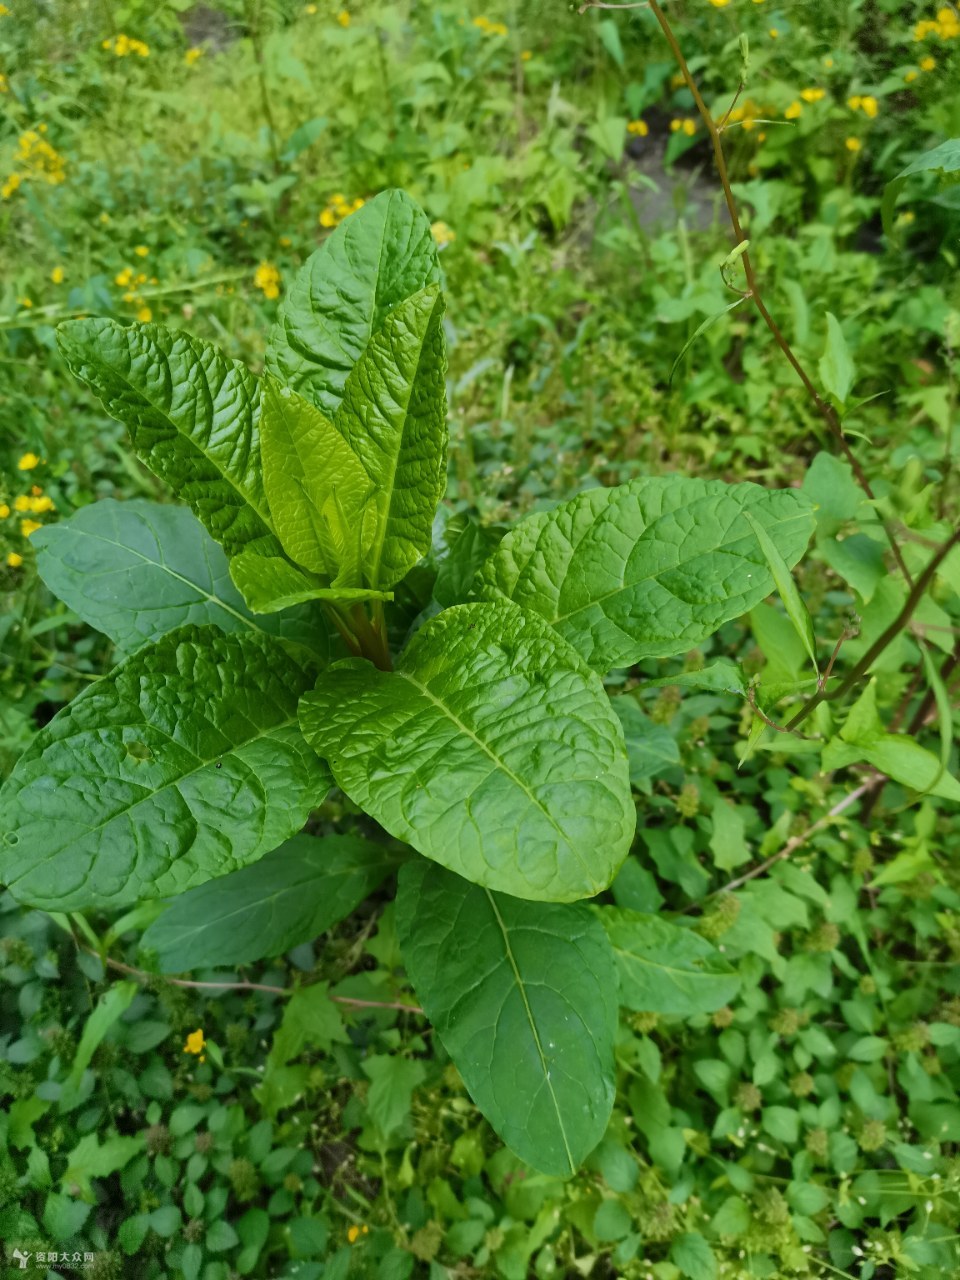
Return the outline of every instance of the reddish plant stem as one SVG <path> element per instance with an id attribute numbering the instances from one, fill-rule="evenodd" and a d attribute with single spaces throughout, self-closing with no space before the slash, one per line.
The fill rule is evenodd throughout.
<path id="1" fill-rule="evenodd" d="M 228 982 L 217 982 L 179 979 L 153 974 L 108 957 L 103 957 L 94 949 L 78 942 L 79 948 L 100 959 L 108 968 L 133 977 L 142 982 L 159 980 L 170 986 L 193 989 L 242 990 L 257 991 L 284 996 L 290 996 L 312 984 L 305 984 L 301 987 L 292 988 L 280 987 L 246 981 Z M 357 998 L 330 995 L 330 1000 L 348 1007 L 386 1009 L 419 1014 L 424 1013 L 420 1007 L 399 1002 L 365 1000 Z"/>
<path id="2" fill-rule="evenodd" d="M 763 300 L 748 249 L 744 249 L 741 255 L 748 294 L 778 346 L 800 379 L 832 436 L 851 467 L 859 485 L 871 500 L 875 496 L 866 473 L 846 441 L 839 416 L 831 404 L 824 399 L 796 356 Z M 730 183 L 720 132 L 707 107 L 668 20 L 657 0 L 648 0 L 648 7 L 660 26 L 710 137 L 717 170 L 736 243 L 743 244 L 747 239 L 741 225 L 739 213 Z M 899 547 L 889 531 L 885 530 L 896 562 L 908 585 L 913 583 Z"/>

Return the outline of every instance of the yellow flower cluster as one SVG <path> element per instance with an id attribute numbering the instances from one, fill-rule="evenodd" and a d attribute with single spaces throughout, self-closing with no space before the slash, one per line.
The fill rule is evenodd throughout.
<path id="1" fill-rule="evenodd" d="M 800 97 L 806 102 L 812 104 L 822 100 L 825 96 L 826 92 L 823 88 L 817 87 L 804 88 L 800 92 Z"/>
<path id="2" fill-rule="evenodd" d="M 369 1227 L 365 1224 L 361 1227 L 356 1225 L 352 1225 L 348 1228 L 347 1237 L 349 1243 L 354 1244 L 361 1236 L 369 1233 Z"/>
<path id="3" fill-rule="evenodd" d="M 199 46 L 195 46 L 188 49 L 184 55 L 184 60 L 187 66 L 194 66 L 205 53 L 205 49 Z"/>
<path id="4" fill-rule="evenodd" d="M 670 130 L 673 132 L 682 132 L 687 136 L 692 137 L 696 132 L 696 121 L 690 118 L 685 119 L 673 118 L 670 123 Z"/>
<path id="5" fill-rule="evenodd" d="M 40 123 L 35 130 L 28 130 L 19 135 L 17 157 L 18 169 L 9 175 L 0 188 L 0 198 L 5 200 L 18 190 L 24 180 L 40 180 L 52 184 L 59 184 L 65 180 L 65 159 L 46 139 L 47 125 Z"/>
<path id="6" fill-rule="evenodd" d="M 956 9 L 944 7 L 938 10 L 936 19 L 928 20 L 923 20 L 917 23 L 914 29 L 914 37 L 915 41 L 922 41 L 932 34 L 943 40 L 954 39 L 960 37 L 960 15 Z"/>
<path id="7" fill-rule="evenodd" d="M 878 114 L 879 106 L 877 99 L 871 95 L 853 95 L 848 100 L 848 106 L 853 111 L 862 110 L 867 117 L 871 119 L 875 118 Z"/>
<path id="8" fill-rule="evenodd" d="M 356 211 L 364 205 L 364 200 L 359 197 L 351 202 L 346 200 L 342 193 L 335 193 L 330 197 L 330 201 L 317 217 L 321 226 L 327 228 L 334 228 L 345 218 Z"/>
<path id="9" fill-rule="evenodd" d="M 936 65 L 935 58 L 928 56 L 922 59 L 919 64 L 922 71 L 928 72 L 933 71 Z"/>
<path id="10" fill-rule="evenodd" d="M 124 34 L 120 34 L 113 39 L 106 39 L 102 41 L 101 47 L 105 50 L 114 52 L 117 57 L 123 57 L 135 54 L 142 58 L 148 58 L 150 51 L 146 43 L 136 38 L 130 37 Z"/>
<path id="11" fill-rule="evenodd" d="M 0 520 L 8 519 L 12 512 L 22 517 L 19 522 L 19 532 L 23 538 L 28 538 L 38 529 L 42 527 L 42 522 L 29 517 L 50 512 L 56 509 L 53 501 L 43 493 L 43 489 L 37 485 L 33 485 L 29 493 L 20 494 L 14 498 L 12 507 L 6 502 L 0 503 Z M 31 471 L 41 464 L 41 458 L 35 452 L 29 451 L 22 455 L 18 463 L 18 469 L 22 471 Z M 9 552 L 6 557 L 6 563 L 8 567 L 16 568 L 22 566 L 23 558 L 19 552 Z"/>
<path id="12" fill-rule="evenodd" d="M 740 123 L 744 130 L 750 131 L 754 128 L 758 117 L 768 117 L 775 113 L 772 108 L 757 103 L 750 98 L 746 98 L 729 112 L 726 123 Z"/>
<path id="13" fill-rule="evenodd" d="M 138 291 L 138 287 L 148 282 L 148 278 L 145 272 L 134 272 L 133 268 L 126 266 L 114 277 L 114 282 L 117 286 L 126 290 L 123 296 L 123 300 L 136 306 L 136 319 L 142 323 L 149 323 L 152 318 L 152 311 Z M 146 246 L 137 246 L 133 252 L 141 257 L 146 256 L 149 251 Z M 156 277 L 151 277 L 149 283 L 154 285 L 158 283 Z"/>
<path id="14" fill-rule="evenodd" d="M 7 78 L 4 74 L 0 73 L 0 93 L 5 93 L 9 91 L 9 84 Z"/>
<path id="15" fill-rule="evenodd" d="M 10 16 L 12 11 L 4 4 L 0 2 L 0 17 Z"/>
<path id="16" fill-rule="evenodd" d="M 456 233 L 443 221 L 439 220 L 431 223 L 431 233 L 437 245 L 441 248 L 450 243 L 456 239 Z"/>
<path id="17" fill-rule="evenodd" d="M 492 36 L 507 36 L 508 32 L 506 25 L 501 22 L 492 22 L 487 18 L 482 16 L 473 19 L 473 25 L 482 31 L 485 35 Z"/>
<path id="18" fill-rule="evenodd" d="M 628 121 L 627 128 L 627 132 L 633 136 L 646 137 L 649 133 L 649 128 L 646 122 L 642 119 Z"/>
<path id="19" fill-rule="evenodd" d="M 254 275 L 254 283 L 264 294 L 267 299 L 274 300 L 279 297 L 280 289 L 280 274 L 276 266 L 267 262 L 261 262 Z"/>
<path id="20" fill-rule="evenodd" d="M 795 100 L 784 110 L 784 117 L 788 120 L 793 120 L 799 118 L 803 109 L 802 104 L 799 100 Z"/>
<path id="21" fill-rule="evenodd" d="M 345 28 L 349 27 L 351 20 L 351 16 L 347 10 L 341 10 L 337 16 L 337 21 L 341 27 Z"/>
<path id="22" fill-rule="evenodd" d="M 41 464 L 40 456 L 30 450 L 27 453 L 23 454 L 18 462 L 18 470 L 25 471 L 29 471 L 34 469 Z"/>

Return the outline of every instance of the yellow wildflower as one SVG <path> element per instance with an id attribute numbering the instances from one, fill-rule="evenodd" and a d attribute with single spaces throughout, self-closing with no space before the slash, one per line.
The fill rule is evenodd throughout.
<path id="1" fill-rule="evenodd" d="M 847 150 L 854 153 L 859 152 L 862 148 L 862 143 L 859 138 L 851 136 L 845 140 L 845 146 Z"/>
<path id="2" fill-rule="evenodd" d="M 18 495 L 14 500 L 14 510 L 18 513 L 24 513 L 30 510 L 30 498 L 26 495 Z"/>
<path id="3" fill-rule="evenodd" d="M 31 486 L 31 495 L 35 497 L 39 497 L 43 494 L 43 490 L 41 486 L 35 485 Z"/>
<path id="4" fill-rule="evenodd" d="M 696 122 L 692 119 L 688 119 L 683 121 L 682 129 L 685 135 L 692 136 L 696 133 Z"/>
<path id="5" fill-rule="evenodd" d="M 456 239 L 455 232 L 444 222 L 439 220 L 431 223 L 431 232 L 434 239 L 438 246 L 442 247 Z"/>
<path id="6" fill-rule="evenodd" d="M 187 66 L 194 66 L 205 53 L 204 47 L 194 46 L 185 51 L 184 60 Z"/>
<path id="7" fill-rule="evenodd" d="M 677 132 L 682 128 L 683 122 L 679 119 L 675 118 L 670 120 L 670 128 L 671 132 Z"/>
<path id="8" fill-rule="evenodd" d="M 148 246 L 140 244 L 142 245 L 136 245 L 133 251 L 136 256 L 143 258 L 147 257 L 150 251 Z"/>
<path id="9" fill-rule="evenodd" d="M 10 513 L 10 508 L 8 504 L 4 503 L 0 503 L 0 519 L 5 519 L 9 517 Z"/>
<path id="10" fill-rule="evenodd" d="M 919 66 L 921 70 L 925 72 L 931 72 L 936 66 L 936 61 L 932 56 L 928 56 L 920 60 Z"/>
<path id="11" fill-rule="evenodd" d="M 55 510 L 55 505 L 48 495 L 36 497 L 31 497 L 28 508 L 31 513 L 36 515 Z"/>
<path id="12" fill-rule="evenodd" d="M 18 160 L 21 171 L 21 178 L 41 179 L 53 185 L 65 180 L 65 160 L 49 142 L 45 136 L 47 129 L 45 124 L 39 124 L 36 129 L 27 130 L 18 136 Z"/>
<path id="13" fill-rule="evenodd" d="M 146 305 L 141 305 L 136 314 L 137 321 L 141 323 L 149 323 L 152 318 L 152 312 L 150 307 Z"/>
<path id="14" fill-rule="evenodd" d="M 5 17 L 11 15 L 11 10 L 4 4 L 0 2 L 0 17 Z"/>
<path id="15" fill-rule="evenodd" d="M 18 462 L 18 470 L 23 471 L 29 471 L 34 469 L 40 465 L 41 459 L 36 453 L 29 451 L 22 455 Z"/>
<path id="16" fill-rule="evenodd" d="M 17 173 L 11 173 L 0 188 L 0 198 L 6 200 L 18 189 L 21 184 L 21 176 Z"/>
<path id="17" fill-rule="evenodd" d="M 254 283 L 264 294 L 267 299 L 273 300 L 279 297 L 280 274 L 273 264 L 263 261 L 258 267 L 254 275 Z"/>
<path id="18" fill-rule="evenodd" d="M 834 66 L 834 59 L 829 55 L 824 57 L 822 61 L 824 67 L 829 69 Z"/>
<path id="19" fill-rule="evenodd" d="M 899 225 L 908 225 L 914 222 L 916 217 L 915 212 L 908 210 L 906 210 L 899 214 L 897 221 Z"/>
<path id="20" fill-rule="evenodd" d="M 862 103 L 862 99 L 860 95 L 853 95 L 848 100 L 847 106 L 852 110 L 856 111 L 860 109 Z"/>
<path id="21" fill-rule="evenodd" d="M 818 87 L 811 87 L 800 90 L 800 96 L 806 103 L 814 103 L 822 100 L 825 96 L 825 90 Z"/>
<path id="22" fill-rule="evenodd" d="M 7 78 L 4 74 L 0 73 L 0 93 L 5 93 L 9 91 L 9 87 Z"/>
<path id="23" fill-rule="evenodd" d="M 318 8 L 317 4 L 309 4 L 305 6 L 304 12 L 309 16 L 313 16 L 318 12 Z"/>
<path id="24" fill-rule="evenodd" d="M 320 225 L 326 228 L 332 228 L 336 226 L 339 220 L 332 208 L 328 206 L 319 214 L 318 219 Z"/>
<path id="25" fill-rule="evenodd" d="M 23 562 L 23 557 L 19 554 L 15 552 L 9 552 L 6 558 L 6 564 L 12 568 L 18 568 L 22 566 Z"/>
<path id="26" fill-rule="evenodd" d="M 772 27 L 768 29 L 768 34 L 771 39 L 775 39 L 779 38 L 780 31 L 776 27 Z"/>
<path id="27" fill-rule="evenodd" d="M 904 81 L 907 83 L 911 83 L 917 78 L 919 73 L 915 70 L 911 69 L 904 74 Z"/>
<path id="28" fill-rule="evenodd" d="M 188 1034 L 182 1052 L 197 1055 L 202 1055 L 205 1043 L 204 1033 L 202 1029 L 198 1029 Z"/>
<path id="29" fill-rule="evenodd" d="M 871 95 L 866 95 L 862 97 L 861 103 L 862 109 L 867 116 L 872 119 L 877 116 L 879 107 L 877 99 Z"/>
<path id="30" fill-rule="evenodd" d="M 718 8 L 725 7 L 731 0 L 708 0 L 713 6 Z"/>
<path id="31" fill-rule="evenodd" d="M 522 61 L 526 62 L 532 59 L 532 51 L 528 50 L 522 50 L 520 56 Z"/>
<path id="32" fill-rule="evenodd" d="M 31 298 L 27 296 L 18 298 L 18 304 L 25 309 L 31 309 L 33 306 L 33 302 Z"/>
<path id="33" fill-rule="evenodd" d="M 42 522 L 29 519 L 23 519 L 20 524 L 20 530 L 23 537 L 28 538 L 38 529 L 42 528 Z"/>
<path id="34" fill-rule="evenodd" d="M 348 1243 L 352 1244 L 356 1242 L 360 1235 L 360 1231 L 359 1227 L 355 1225 L 351 1225 L 348 1229 L 347 1234 Z"/>
<path id="35" fill-rule="evenodd" d="M 278 242 L 279 246 L 283 248 L 288 248 L 292 246 L 292 241 L 290 237 L 285 235 L 278 238 Z"/>
<path id="36" fill-rule="evenodd" d="M 641 119 L 628 121 L 627 132 L 635 136 L 646 137 L 649 133 L 649 128 L 646 122 Z"/>
<path id="37" fill-rule="evenodd" d="M 131 284 L 133 280 L 133 270 L 129 267 L 124 267 L 115 277 L 115 284 L 119 287 L 125 288 Z"/>
<path id="38" fill-rule="evenodd" d="M 337 16 L 337 21 L 341 27 L 345 28 L 349 27 L 351 20 L 351 16 L 347 10 L 341 10 Z"/>
<path id="39" fill-rule="evenodd" d="M 752 1 L 756 4 L 760 4 L 765 2 L 765 0 L 754 0 Z"/>
<path id="40" fill-rule="evenodd" d="M 62 266 L 58 265 L 51 270 L 50 277 L 51 282 L 58 285 L 63 283 L 65 278 L 65 272 Z"/>
<path id="41" fill-rule="evenodd" d="M 801 102 L 795 100 L 785 110 L 784 115 L 787 120 L 793 120 L 799 118 L 802 112 L 802 106 Z"/>

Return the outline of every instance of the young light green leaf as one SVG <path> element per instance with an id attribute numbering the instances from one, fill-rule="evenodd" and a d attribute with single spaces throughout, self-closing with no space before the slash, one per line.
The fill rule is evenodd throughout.
<path id="1" fill-rule="evenodd" d="M 263 388 L 261 430 L 265 487 L 276 530 L 286 552 L 301 566 L 349 588 L 361 588 L 363 568 L 376 533 L 375 485 L 354 449 L 337 428 L 308 401 L 269 378 Z"/>
<path id="2" fill-rule="evenodd" d="M 89 1065 L 94 1053 L 110 1029 L 128 1009 L 139 989 L 137 982 L 126 981 L 114 984 L 100 998 L 85 1024 L 70 1071 L 64 1083 L 64 1091 L 68 1096 L 66 1100 L 61 1100 L 67 1107 L 76 1096 L 84 1072 Z"/>
<path id="3" fill-rule="evenodd" d="M 821 379 L 827 391 L 842 405 L 846 402 L 855 379 L 856 371 L 840 324 L 832 313 L 826 312 L 827 330 L 824 351 L 818 365 Z"/>
<path id="4" fill-rule="evenodd" d="M 747 510 L 744 515 L 756 535 L 759 544 L 766 559 L 787 614 L 815 669 L 819 673 L 816 652 L 816 645 L 812 620 L 786 564 L 777 547 L 764 528 L 755 519 Z"/>
<path id="5" fill-rule="evenodd" d="M 178 893 L 252 862 L 298 831 L 327 790 L 330 776 L 300 735 L 296 720 L 297 699 L 316 675 L 276 642 L 255 633 L 224 635 L 216 627 L 185 627 L 137 653 L 81 694 L 39 733 L 0 792 L 0 876 L 19 900 L 51 910 L 123 905 L 138 899 Z"/>
<path id="6" fill-rule="evenodd" d="M 332 587 L 325 578 L 299 568 L 281 556 L 266 556 L 252 550 L 241 553 L 230 561 L 230 575 L 252 611 L 257 614 L 271 614 L 313 601 L 353 601 L 371 599 L 391 600 L 392 593 L 363 588 Z"/>
<path id="7" fill-rule="evenodd" d="M 385 673 L 358 659 L 332 666 L 301 703 L 301 725 L 306 738 L 329 763 L 341 789 L 392 834 L 475 883 L 526 898 L 563 902 L 597 894 L 610 883 L 628 851 L 636 823 L 622 730 L 599 680 L 558 635 L 536 618 L 505 602 L 453 607 L 423 625 L 402 655 L 394 672 Z"/>
<path id="8" fill-rule="evenodd" d="M 382 846 L 353 835 L 318 837 L 297 835 L 252 865 L 180 895 L 146 931 L 141 940 L 141 949 L 154 955 L 157 970 L 162 973 L 181 972 L 207 966 L 232 965 L 279 955 L 318 936 L 355 909 L 396 865 L 396 858 Z"/>
<path id="9" fill-rule="evenodd" d="M 303 609 L 275 618 L 263 619 L 253 616 L 231 580 L 225 554 L 188 509 L 138 499 L 122 502 L 106 499 L 77 510 L 71 517 L 37 531 L 30 540 L 37 551 L 37 569 L 47 586 L 88 624 L 106 633 L 121 648 L 131 652 L 186 623 L 214 623 L 224 632 L 260 631 L 303 645 L 324 659 L 329 649 L 326 624 L 318 611 Z"/>
<path id="10" fill-rule="evenodd" d="M 605 906 L 597 909 L 616 957 L 620 979 L 620 1003 L 628 1009 L 686 1017 L 712 1012 L 730 1002 L 739 990 L 740 978 L 709 942 L 693 931 L 656 916 L 616 907 Z"/>
<path id="11" fill-rule="evenodd" d="M 335 424 L 360 461 L 375 490 L 376 532 L 364 562 L 365 580 L 372 586 L 394 586 L 430 548 L 433 520 L 445 486 L 447 433 L 444 383 L 445 359 L 442 327 L 443 301 L 437 286 L 431 286 L 398 305 L 388 316 L 347 379 Z"/>
<path id="12" fill-rule="evenodd" d="M 477 1104 L 502 1140 L 521 1158 L 543 1173 L 570 1176 L 603 1136 L 611 1112 L 614 1093 L 613 1041 L 616 1024 L 616 967 L 604 931 L 589 909 L 578 905 L 535 904 L 485 890 L 423 860 L 413 860 L 401 869 L 397 902 L 397 928 L 405 966 L 420 1001 Z"/>
<path id="13" fill-rule="evenodd" d="M 740 665 L 730 659 L 721 657 L 697 670 L 679 672 L 674 675 L 644 681 L 644 688 L 652 688 L 674 686 L 681 688 L 701 689 L 716 692 L 728 692 L 746 696 L 749 681 Z"/>
<path id="14" fill-rule="evenodd" d="M 230 557 L 249 546 L 268 554 L 278 553 L 261 474 L 259 434 L 259 390 L 256 378 L 241 363 L 225 359 L 215 348 L 188 334 L 150 324 L 125 327 L 105 318 L 70 320 L 58 327 L 58 345 L 71 371 L 94 391 L 109 413 L 127 425 L 136 454 L 187 503 Z"/>
<path id="15" fill-rule="evenodd" d="M 267 350 L 267 370 L 332 418 L 340 404 L 348 376 L 392 309 L 427 286 L 440 282 L 437 251 L 426 216 L 403 191 L 388 189 L 343 221 L 301 270 L 282 305 Z"/>
<path id="16" fill-rule="evenodd" d="M 477 577 L 476 589 L 484 599 L 507 598 L 547 619 L 600 673 L 650 657 L 683 653 L 701 642 L 725 622 L 748 611 L 773 589 L 773 577 L 744 514 L 748 509 L 773 540 L 788 566 L 798 562 L 813 529 L 812 505 L 797 490 L 768 491 L 749 483 L 731 485 L 681 477 L 642 478 L 613 489 L 591 489 L 548 512 L 528 517 L 508 534 Z"/>
<path id="17" fill-rule="evenodd" d="M 402 1057 L 394 1054 L 380 1054 L 366 1057 L 362 1064 L 363 1072 L 371 1082 L 366 1101 L 367 1112 L 384 1136 L 388 1137 L 409 1121 L 412 1094 L 415 1088 L 422 1084 L 426 1076 L 426 1069 L 422 1061 Z"/>
<path id="18" fill-rule="evenodd" d="M 922 644 L 921 651 L 926 675 L 932 691 L 937 709 L 940 734 L 940 772 L 934 781 L 939 784 L 941 775 L 948 769 L 954 738 L 953 728 L 954 718 L 950 695 L 926 644 Z"/>

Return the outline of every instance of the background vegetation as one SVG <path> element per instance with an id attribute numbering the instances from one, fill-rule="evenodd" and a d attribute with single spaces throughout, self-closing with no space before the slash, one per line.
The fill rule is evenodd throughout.
<path id="1" fill-rule="evenodd" d="M 928 171 L 908 179 L 885 233 L 879 213 L 884 187 L 920 153 L 960 133 L 960 20 L 953 7 L 895 0 L 677 0 L 670 19 L 716 118 L 734 104 L 723 140 L 763 294 L 802 361 L 843 404 L 848 441 L 873 482 L 868 501 L 797 379 L 749 305 L 735 308 L 685 344 L 734 298 L 720 271 L 731 242 L 704 128 L 650 12 L 577 11 L 560 3 L 452 4 L 151 0 L 13 0 L 0 8 L 0 767 L 6 773 L 38 727 L 111 661 L 108 642 L 58 604 L 35 574 L 30 532 L 102 497 L 164 496 L 126 448 L 122 431 L 65 372 L 51 327 L 67 315 L 98 313 L 186 327 L 258 368 L 274 308 L 299 264 L 355 205 L 386 186 L 404 186 L 429 212 L 447 276 L 451 449 L 449 515 L 491 525 L 590 487 L 663 471 L 806 488 L 820 505 L 816 541 L 798 576 L 820 643 L 852 667 L 902 609 L 907 591 L 886 546 L 886 525 L 915 575 L 956 524 L 959 188 Z M 797 679 L 806 654 L 774 601 L 725 629 L 659 688 L 662 664 L 619 674 L 642 833 L 612 896 L 636 910 L 690 912 L 742 972 L 739 993 L 710 1018 L 625 1014 L 618 1043 L 619 1095 L 611 1130 L 582 1173 L 567 1183 L 528 1171 L 493 1139 L 413 1003 L 400 963 L 391 910 L 375 895 L 333 932 L 271 964 L 160 980 L 136 941 L 153 908 L 117 920 L 50 917 L 2 898 L 0 1239 L 31 1255 L 32 1274 L 161 1277 L 473 1277 L 934 1277 L 960 1271 L 960 893 L 956 797 L 915 794 L 861 763 L 825 770 L 816 738 L 766 731 L 743 696 L 683 688 L 684 670 L 730 655 L 769 681 Z M 949 753 L 960 611 L 960 553 L 953 551 L 923 605 L 873 668 L 882 721 Z M 317 831 L 350 818 L 350 803 L 335 795 L 315 817 Z"/>

